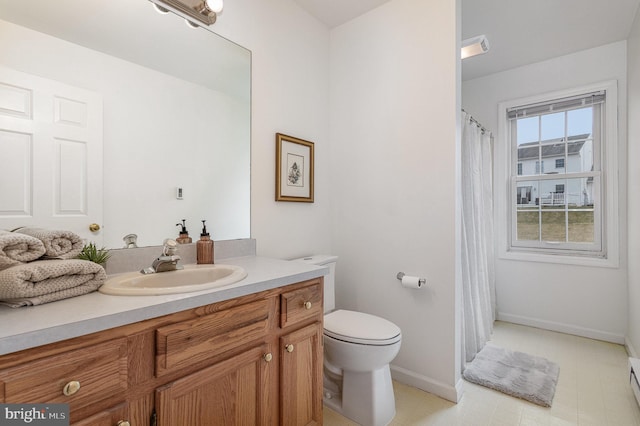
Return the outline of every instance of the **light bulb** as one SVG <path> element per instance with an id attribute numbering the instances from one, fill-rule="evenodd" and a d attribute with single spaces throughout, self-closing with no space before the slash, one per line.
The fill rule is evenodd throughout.
<path id="1" fill-rule="evenodd" d="M 186 19 L 184 20 L 186 25 L 191 28 L 199 28 L 199 25 L 192 22 Z"/>
<path id="2" fill-rule="evenodd" d="M 157 4 L 152 2 L 152 4 L 154 8 L 158 13 L 163 14 L 168 14 L 169 12 L 169 10 Z"/>
<path id="3" fill-rule="evenodd" d="M 208 8 L 217 14 L 221 12 L 223 9 L 223 0 L 205 0 Z"/>

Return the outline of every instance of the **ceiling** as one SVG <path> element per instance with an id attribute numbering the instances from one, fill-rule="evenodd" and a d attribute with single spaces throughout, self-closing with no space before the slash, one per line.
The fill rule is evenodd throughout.
<path id="1" fill-rule="evenodd" d="M 295 0 L 300 6 L 306 10 L 313 16 L 331 28 L 338 26 L 379 6 L 390 0 Z"/>
<path id="2" fill-rule="evenodd" d="M 490 46 L 489 53 L 463 60 L 462 79 L 468 80 L 497 72 L 626 39 L 629 34 L 640 0 L 537 0 L 533 1 L 515 0 L 462 0 L 462 39 L 483 34 L 487 36 Z M 340 25 L 383 4 L 389 0 L 360 0 L 356 1 L 334 0 L 294 0 L 302 7 L 330 28 Z"/>
<path id="3" fill-rule="evenodd" d="M 462 0 L 462 38 L 464 39 L 483 34 L 487 36 L 490 46 L 489 52 L 483 55 L 465 59 L 463 63 L 462 78 L 466 80 L 529 64 L 618 41 L 627 40 L 640 0 L 616 0 L 612 1 L 594 0 L 537 0 L 533 1 L 511 0 Z"/>

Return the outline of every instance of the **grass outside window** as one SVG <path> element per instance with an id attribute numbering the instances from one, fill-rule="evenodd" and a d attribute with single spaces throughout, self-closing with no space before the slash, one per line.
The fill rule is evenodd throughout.
<path id="1" fill-rule="evenodd" d="M 594 242 L 594 212 L 592 208 L 572 206 L 567 206 L 567 209 L 555 207 L 536 207 L 519 209 L 517 213 L 517 240 L 559 242 L 590 243 Z"/>

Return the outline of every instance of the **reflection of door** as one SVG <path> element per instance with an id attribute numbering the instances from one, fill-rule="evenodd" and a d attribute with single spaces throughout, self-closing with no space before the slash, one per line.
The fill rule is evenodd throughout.
<path id="1" fill-rule="evenodd" d="M 102 98 L 99 94 L 0 66 L 0 229 L 11 229 L 22 226 L 69 230 L 98 245 L 103 245 L 101 232 L 90 232 L 89 225 L 93 223 L 102 225 Z"/>

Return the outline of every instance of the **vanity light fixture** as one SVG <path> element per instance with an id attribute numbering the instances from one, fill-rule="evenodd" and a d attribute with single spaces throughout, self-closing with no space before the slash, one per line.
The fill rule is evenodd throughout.
<path id="1" fill-rule="evenodd" d="M 461 59 L 463 59 L 474 56 L 486 53 L 490 48 L 488 40 L 484 34 L 479 36 L 473 37 L 462 41 L 461 54 Z"/>
<path id="2" fill-rule="evenodd" d="M 223 0 L 150 0 L 158 12 L 167 11 L 171 11 L 181 16 L 186 19 L 189 26 L 196 28 L 202 24 L 209 26 L 215 23 L 218 14 L 222 12 L 223 6 Z"/>

